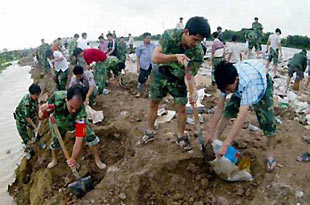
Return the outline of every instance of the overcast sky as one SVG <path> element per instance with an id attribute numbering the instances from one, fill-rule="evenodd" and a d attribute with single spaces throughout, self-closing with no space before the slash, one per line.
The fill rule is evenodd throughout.
<path id="1" fill-rule="evenodd" d="M 257 16 L 264 27 L 264 32 L 270 31 L 274 31 L 276 27 L 281 28 L 283 36 L 291 34 L 310 35 L 310 0 L 239 0 L 218 0 L 214 1 L 200 0 L 188 0 L 184 1 L 170 0 L 157 0 L 153 1 L 137 0 L 36 0 L 0 0 L 0 19 L 1 24 L 0 49 L 6 48 L 11 49 L 19 49 L 39 46 L 41 37 L 49 43 L 57 37 L 73 36 L 74 33 L 78 33 L 87 32 L 90 40 L 97 39 L 100 34 L 115 30 L 118 36 L 130 33 L 134 35 L 139 35 L 146 31 L 150 32 L 154 34 L 162 33 L 164 29 L 174 28 L 180 16 L 184 17 L 184 24 L 191 16 L 203 16 L 208 19 L 213 32 L 219 24 L 224 29 L 238 30 L 250 27 L 254 17 Z"/>

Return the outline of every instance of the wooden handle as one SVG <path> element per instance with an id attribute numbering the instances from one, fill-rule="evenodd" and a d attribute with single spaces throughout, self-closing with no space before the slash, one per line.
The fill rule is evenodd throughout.
<path id="1" fill-rule="evenodd" d="M 65 146 L 64 142 L 59 131 L 58 126 L 57 128 L 56 122 L 53 122 L 53 120 L 51 120 L 52 126 L 54 130 L 56 133 L 57 138 L 64 153 L 66 159 L 69 160 L 71 157 L 68 151 Z"/>

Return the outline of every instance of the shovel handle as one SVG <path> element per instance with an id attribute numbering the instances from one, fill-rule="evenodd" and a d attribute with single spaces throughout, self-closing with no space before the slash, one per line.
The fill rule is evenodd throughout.
<path id="1" fill-rule="evenodd" d="M 64 153 L 66 160 L 69 160 L 71 158 L 69 153 L 65 146 L 64 142 L 62 138 L 58 128 L 56 124 L 56 121 L 54 116 L 51 116 L 50 119 L 50 121 L 54 130 L 56 133 L 57 138 Z"/>
<path id="2" fill-rule="evenodd" d="M 71 167 L 72 172 L 76 179 L 79 180 L 80 180 L 80 176 L 75 166 L 73 167 Z"/>

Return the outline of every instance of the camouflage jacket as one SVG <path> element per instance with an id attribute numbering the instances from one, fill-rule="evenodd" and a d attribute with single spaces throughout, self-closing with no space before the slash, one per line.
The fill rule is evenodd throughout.
<path id="1" fill-rule="evenodd" d="M 47 51 L 50 47 L 47 43 L 43 43 L 45 44 L 40 45 L 38 49 L 38 55 L 39 59 L 38 59 L 40 64 L 44 66 L 46 65 L 47 61 L 47 54 L 46 56 Z"/>
<path id="2" fill-rule="evenodd" d="M 307 66 L 307 57 L 305 53 L 302 52 L 294 54 L 293 59 L 292 57 L 289 61 L 289 67 L 297 68 L 303 71 L 305 71 Z"/>
<path id="3" fill-rule="evenodd" d="M 73 114 L 69 113 L 68 109 L 67 108 L 66 101 L 67 91 L 56 91 L 48 100 L 48 104 L 54 104 L 56 108 L 55 109 L 56 125 L 57 123 L 58 128 L 64 130 L 71 131 L 75 130 L 75 122 L 80 122 L 82 121 L 87 122 L 87 115 L 86 110 L 84 105 L 82 105 L 81 109 L 77 112 Z"/>
<path id="4" fill-rule="evenodd" d="M 28 124 L 26 120 L 28 117 L 34 121 L 34 123 L 37 119 L 38 113 L 38 101 L 35 101 L 31 99 L 30 94 L 28 94 L 24 96 L 18 105 L 15 111 L 15 116 L 16 120 L 23 124 Z"/>
<path id="5" fill-rule="evenodd" d="M 192 75 L 196 75 L 200 67 L 203 62 L 203 52 L 202 48 L 200 44 L 197 46 L 193 48 L 187 49 L 185 50 L 181 44 L 182 40 L 183 30 L 175 29 L 169 29 L 171 30 L 166 30 L 162 35 L 159 41 L 159 44 L 162 48 L 162 53 L 167 54 L 185 54 L 190 60 L 189 65 L 190 71 Z M 166 65 L 166 66 L 170 66 L 171 68 L 170 72 L 175 76 L 180 79 L 184 79 L 185 71 L 184 66 L 178 65 L 180 64 L 176 61 L 172 62 L 163 64 L 159 64 L 159 66 Z"/>
<path id="6" fill-rule="evenodd" d="M 255 30 L 259 38 L 260 37 L 261 37 L 263 33 L 263 27 L 261 23 L 259 23 L 253 22 L 252 25 L 252 29 L 254 29 L 254 32 Z"/>
<path id="7" fill-rule="evenodd" d="M 119 43 L 119 48 L 118 46 L 119 51 L 118 49 L 119 55 L 120 60 L 124 62 L 126 59 L 127 47 L 126 43 Z"/>
<path id="8" fill-rule="evenodd" d="M 73 55 L 73 51 L 77 48 L 77 41 L 74 39 L 69 43 L 68 48 L 69 56 Z"/>

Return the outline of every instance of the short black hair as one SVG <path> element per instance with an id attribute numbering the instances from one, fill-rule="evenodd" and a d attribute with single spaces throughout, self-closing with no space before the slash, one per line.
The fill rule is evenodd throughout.
<path id="1" fill-rule="evenodd" d="M 281 30 L 278 28 L 276 28 L 275 32 L 281 34 Z"/>
<path id="2" fill-rule="evenodd" d="M 218 25 L 217 30 L 222 30 L 222 28 L 223 27 L 219 26 Z"/>
<path id="3" fill-rule="evenodd" d="M 254 20 L 258 20 L 258 17 L 255 17 Z"/>
<path id="4" fill-rule="evenodd" d="M 236 35 L 232 35 L 232 40 L 233 42 L 237 41 L 237 36 Z"/>
<path id="5" fill-rule="evenodd" d="M 189 35 L 196 35 L 198 34 L 205 38 L 209 38 L 210 36 L 210 32 L 211 32 L 209 23 L 208 22 L 204 17 L 200 17 L 196 16 L 189 19 L 186 24 L 185 29 L 188 29 L 189 31 Z"/>
<path id="6" fill-rule="evenodd" d="M 39 85 L 36 84 L 32 84 L 29 88 L 28 90 L 31 95 L 38 94 L 42 93 L 41 92 L 41 89 Z"/>
<path id="7" fill-rule="evenodd" d="M 79 34 L 74 34 L 74 38 L 79 38 Z"/>
<path id="8" fill-rule="evenodd" d="M 229 63 L 225 61 L 221 61 L 215 68 L 214 75 L 217 86 L 222 92 L 225 92 L 226 87 L 234 83 L 238 75 L 237 70 L 232 63 Z"/>
<path id="9" fill-rule="evenodd" d="M 58 36 L 57 40 L 60 41 L 63 39 L 59 37 Z"/>
<path id="10" fill-rule="evenodd" d="M 117 68 L 120 70 L 124 69 L 126 67 L 124 62 L 120 62 L 118 63 L 117 64 Z"/>
<path id="11" fill-rule="evenodd" d="M 105 36 L 109 37 L 109 36 L 113 37 L 112 33 L 109 33 Z"/>
<path id="12" fill-rule="evenodd" d="M 81 100 L 84 102 L 86 98 L 86 89 L 80 86 L 74 86 L 70 87 L 67 91 L 67 99 L 68 101 L 72 99 L 75 95 L 76 96 Z"/>
<path id="13" fill-rule="evenodd" d="M 101 35 L 97 38 L 99 39 L 103 39 L 105 38 Z"/>
<path id="14" fill-rule="evenodd" d="M 143 34 L 143 38 L 145 38 L 152 35 L 150 34 L 152 33 L 146 32 L 144 33 Z"/>
<path id="15" fill-rule="evenodd" d="M 82 66 L 76 65 L 73 70 L 74 75 L 76 75 L 83 74 L 84 70 Z"/>
<path id="16" fill-rule="evenodd" d="M 82 37 L 84 37 L 88 35 L 86 34 L 88 33 L 84 32 L 82 33 Z"/>
<path id="17" fill-rule="evenodd" d="M 183 17 L 178 18 L 181 20 L 183 20 Z"/>
<path id="18" fill-rule="evenodd" d="M 124 39 L 124 36 L 121 36 L 120 39 Z"/>
<path id="19" fill-rule="evenodd" d="M 80 48 L 76 48 L 75 50 L 74 48 L 73 55 L 73 56 L 77 57 L 79 55 L 81 55 L 79 54 L 83 52 L 84 51 Z"/>
<path id="20" fill-rule="evenodd" d="M 213 38 L 218 38 L 219 34 L 218 32 L 213 32 L 212 34 Z"/>

